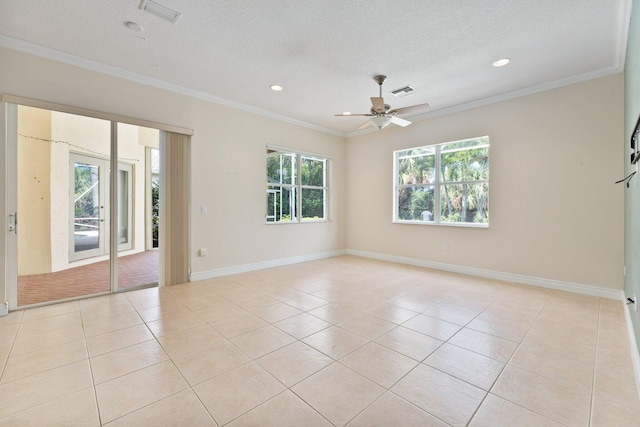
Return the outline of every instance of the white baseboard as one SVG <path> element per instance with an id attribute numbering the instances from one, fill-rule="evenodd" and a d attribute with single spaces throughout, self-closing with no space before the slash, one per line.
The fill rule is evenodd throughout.
<path id="1" fill-rule="evenodd" d="M 223 268 L 201 272 L 197 272 L 190 274 L 189 281 L 196 281 L 203 280 L 230 275 L 244 273 L 264 269 L 282 266 L 317 260 L 344 255 L 348 252 L 345 250 L 332 251 L 306 255 L 272 260 L 256 263 Z"/>
<path id="2" fill-rule="evenodd" d="M 632 361 L 634 368 L 635 377 L 638 394 L 640 398 L 640 350 L 636 341 L 636 338 L 633 323 L 630 315 L 629 308 L 625 306 L 624 309 L 625 313 L 625 317 L 631 354 Z"/>
<path id="3" fill-rule="evenodd" d="M 528 285 L 618 300 L 624 300 L 624 291 L 581 284 L 501 272 L 470 267 L 391 255 L 350 249 L 346 249 L 272 260 L 256 263 L 222 268 L 208 271 L 191 273 L 188 281 L 196 281 L 287 265 L 311 261 L 344 255 L 351 255 L 417 266 L 503 281 Z"/>
<path id="4" fill-rule="evenodd" d="M 350 249 L 346 249 L 346 253 L 352 255 L 417 266 L 463 274 L 509 282 L 535 286 L 552 289 L 618 300 L 624 300 L 624 292 L 621 290 L 610 289 L 587 285 L 521 275 L 450 264 L 441 263 L 424 260 L 370 252 Z"/>

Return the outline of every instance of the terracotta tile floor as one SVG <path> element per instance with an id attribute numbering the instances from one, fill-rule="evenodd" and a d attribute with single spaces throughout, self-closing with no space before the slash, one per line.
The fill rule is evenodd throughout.
<path id="1" fill-rule="evenodd" d="M 18 307 L 26 305 L 109 291 L 110 287 L 109 280 L 109 261 L 102 261 L 93 264 L 77 267 L 54 273 L 18 276 Z M 155 283 L 158 281 L 158 250 L 153 250 L 131 255 L 118 257 L 118 282 L 119 288 L 126 288 Z"/>
<path id="2" fill-rule="evenodd" d="M 640 408 L 628 341 L 622 302 L 464 276 L 349 256 L 345 256 L 164 288 L 151 288 L 14 312 L 0 319 L 0 425 L 97 425 L 259 426 L 638 426 Z"/>

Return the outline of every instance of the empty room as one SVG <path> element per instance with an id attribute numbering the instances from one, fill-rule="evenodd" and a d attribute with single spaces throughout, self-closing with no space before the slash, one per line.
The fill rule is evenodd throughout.
<path id="1" fill-rule="evenodd" d="M 16 0 L 0 2 L 0 210 L 3 216 L 0 252 L 0 424 L 4 426 L 510 426 L 640 426 L 640 175 L 640 0 L 610 0 L 502 2 L 364 1 Z"/>

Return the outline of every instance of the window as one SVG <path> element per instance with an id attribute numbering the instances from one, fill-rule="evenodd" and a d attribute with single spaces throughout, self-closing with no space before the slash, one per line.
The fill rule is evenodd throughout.
<path id="1" fill-rule="evenodd" d="M 474 226 L 487 227 L 489 219 L 489 137 L 485 136 L 471 139 L 398 151 L 394 152 L 394 175 L 395 179 L 394 194 L 394 222 Z"/>
<path id="2" fill-rule="evenodd" d="M 326 220 L 327 180 L 327 159 L 313 155 L 302 154 L 278 149 L 268 148 L 266 161 L 267 171 L 267 205 L 266 222 L 271 223 L 283 223 L 317 221 Z"/>

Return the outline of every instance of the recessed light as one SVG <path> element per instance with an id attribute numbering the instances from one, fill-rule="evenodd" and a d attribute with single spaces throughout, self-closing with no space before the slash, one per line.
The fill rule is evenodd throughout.
<path id="1" fill-rule="evenodd" d="M 279 85 L 271 85 L 270 88 L 274 91 L 282 91 L 283 89 L 283 87 Z"/>
<path id="2" fill-rule="evenodd" d="M 501 67 L 506 65 L 510 63 L 510 58 L 504 58 L 497 60 L 491 64 L 495 67 Z"/>
<path id="3" fill-rule="evenodd" d="M 129 21 L 127 22 L 125 22 L 125 26 L 129 29 L 135 32 L 141 32 L 143 31 L 143 27 L 139 24 L 135 22 Z"/>
<path id="4" fill-rule="evenodd" d="M 342 113 L 342 115 L 347 116 L 351 115 L 352 113 L 348 111 L 346 111 Z"/>

